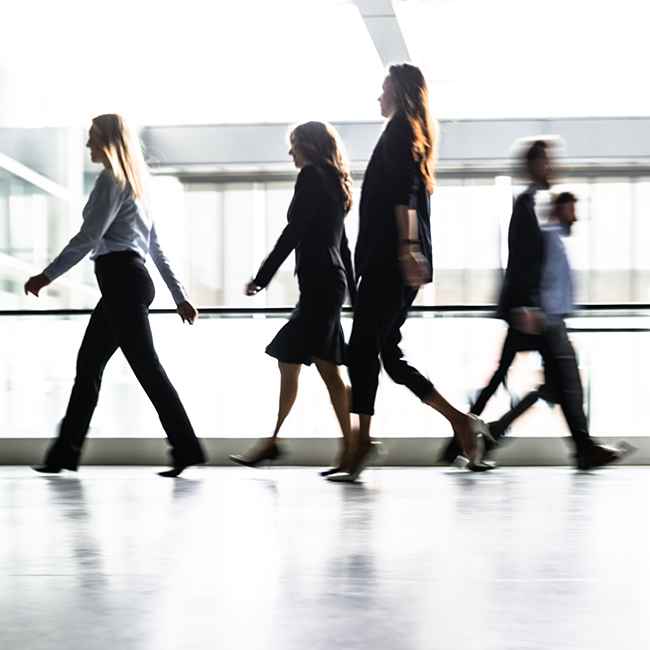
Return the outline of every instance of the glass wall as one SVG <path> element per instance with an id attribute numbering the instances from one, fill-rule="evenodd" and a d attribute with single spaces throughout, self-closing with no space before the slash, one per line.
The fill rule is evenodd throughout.
<path id="1" fill-rule="evenodd" d="M 286 215 L 295 180 L 270 180 L 262 174 L 257 181 L 183 183 L 175 177 L 157 177 L 154 210 L 163 247 L 197 306 L 255 307 L 291 305 L 297 300 L 297 287 L 291 254 L 267 289 L 254 298 L 245 297 L 243 288 L 271 249 L 286 223 Z M 579 220 L 565 243 L 575 272 L 576 303 L 650 303 L 650 219 L 650 176 L 622 174 L 614 175 L 569 176 L 553 190 L 569 190 L 578 197 L 577 212 Z M 513 195 L 522 189 L 507 176 L 441 177 L 432 200 L 432 225 L 435 269 L 434 282 L 422 290 L 416 304 L 432 306 L 492 304 L 496 301 L 507 256 L 507 232 Z M 91 308 L 98 298 L 92 263 L 87 259 L 48 287 L 39 299 L 24 296 L 22 287 L 28 276 L 40 272 L 79 229 L 83 201 L 60 198 L 9 172 L 0 173 L 0 290 L 4 309 Z M 345 224 L 353 248 L 358 226 L 359 181 L 355 185 L 355 205 Z M 157 286 L 156 308 L 174 307 L 168 291 L 154 268 L 151 273 Z"/>
<path id="2" fill-rule="evenodd" d="M 289 257 L 268 288 L 252 300 L 243 295 L 243 287 L 271 249 L 286 223 L 286 211 L 292 196 L 293 183 L 289 181 L 261 181 L 257 182 L 185 184 L 186 256 L 189 267 L 188 283 L 192 294 L 200 304 L 234 306 L 284 306 L 293 304 L 297 298 L 297 288 L 293 273 L 293 256 Z M 576 276 L 576 303 L 650 302 L 650 257 L 645 253 L 650 247 L 650 176 L 613 176 L 568 177 L 554 188 L 555 192 L 571 191 L 578 197 L 577 212 L 579 220 L 566 244 Z M 435 273 L 433 284 L 421 290 L 417 305 L 454 305 L 493 304 L 497 299 L 504 265 L 507 259 L 507 234 L 513 195 L 522 190 L 506 176 L 447 178 L 441 175 L 432 202 L 432 223 Z M 347 231 L 352 247 L 356 238 L 358 215 L 355 207 L 347 220 Z M 354 196 L 356 206 L 359 198 L 358 185 Z"/>
<path id="3" fill-rule="evenodd" d="M 241 316 L 205 315 L 192 327 L 183 326 L 175 314 L 154 314 L 152 324 L 158 352 L 189 413 L 199 436 L 209 438 L 254 438 L 271 434 L 277 412 L 279 374 L 275 360 L 263 353 L 265 347 L 285 321 L 286 315 L 272 316 L 257 315 Z M 59 316 L 36 314 L 28 316 L 0 316 L 0 383 L 0 430 L 5 438 L 50 438 L 63 415 L 74 377 L 75 357 L 87 321 L 88 315 Z M 586 403 L 593 435 L 606 437 L 625 432 L 625 437 L 648 434 L 638 423 L 644 420 L 644 396 L 650 386 L 650 315 L 600 316 L 593 314 L 570 320 L 584 382 Z M 454 405 L 467 409 L 477 390 L 484 387 L 496 366 L 505 331 L 502 322 L 476 315 L 429 313 L 414 313 L 404 326 L 404 351 Z M 106 369 L 100 401 L 91 425 L 91 437 L 161 438 L 163 433 L 155 412 L 121 354 L 117 353 Z M 411 393 L 382 375 L 372 433 L 379 438 L 447 437 L 450 432 L 445 420 L 421 404 Z M 287 438 L 338 437 L 339 429 L 324 385 L 313 366 L 302 370 L 298 401 L 282 431 Z M 512 397 L 522 396 L 543 381 L 538 354 L 519 354 L 509 377 L 509 393 L 501 387 L 483 414 L 488 421 L 508 411 Z M 567 430 L 559 409 L 540 401 L 515 424 L 515 436 L 566 436 Z M 346 314 L 343 328 L 348 336 L 351 322 Z"/>

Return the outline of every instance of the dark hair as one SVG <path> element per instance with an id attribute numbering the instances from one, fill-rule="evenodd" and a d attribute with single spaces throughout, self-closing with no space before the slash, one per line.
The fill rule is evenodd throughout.
<path id="1" fill-rule="evenodd" d="M 537 140 L 532 144 L 528 150 L 525 155 L 526 165 L 529 171 L 531 171 L 535 163 L 546 156 L 547 143 L 542 140 Z"/>
<path id="2" fill-rule="evenodd" d="M 333 168 L 340 183 L 341 194 L 346 215 L 350 210 L 352 206 L 352 181 L 347 162 L 345 149 L 335 129 L 328 124 L 316 121 L 311 121 L 296 126 L 289 135 L 290 145 L 297 144 L 306 161 L 315 165 L 328 165 Z"/>
<path id="3" fill-rule="evenodd" d="M 564 191 L 557 195 L 554 202 L 554 205 L 557 206 L 578 201 L 577 197 L 572 193 L 567 191 Z"/>
<path id="4" fill-rule="evenodd" d="M 388 73 L 395 93 L 395 110 L 404 114 L 413 132 L 412 152 L 414 158 L 419 165 L 421 174 L 428 189 L 432 193 L 434 184 L 437 140 L 437 123 L 430 114 L 427 83 L 421 70 L 416 66 L 406 63 L 390 65 Z"/>

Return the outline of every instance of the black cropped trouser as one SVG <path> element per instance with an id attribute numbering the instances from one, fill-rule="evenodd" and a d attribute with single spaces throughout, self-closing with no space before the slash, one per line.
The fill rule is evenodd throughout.
<path id="1" fill-rule="evenodd" d="M 75 470 L 79 463 L 82 448 L 98 399 L 104 368 L 119 347 L 157 412 L 170 444 L 174 466 L 197 464 L 205 461 L 205 455 L 178 395 L 166 374 L 155 351 L 148 315 L 148 311 L 155 294 L 153 283 L 142 259 L 136 253 L 120 252 L 100 256 L 95 263 L 95 270 L 102 296 L 92 314 L 78 354 L 75 380 L 66 413 L 60 427 L 59 436 L 47 454 L 46 464 Z"/>
<path id="2" fill-rule="evenodd" d="M 348 352 L 348 361 L 352 392 L 352 412 L 373 415 L 381 361 L 387 374 L 397 383 L 405 386 L 421 399 L 431 392 L 433 384 L 416 369 L 407 363 L 399 346 L 401 339 L 400 329 L 417 294 L 417 290 L 405 285 L 398 268 L 364 273 L 360 281 L 354 306 L 354 317 Z"/>

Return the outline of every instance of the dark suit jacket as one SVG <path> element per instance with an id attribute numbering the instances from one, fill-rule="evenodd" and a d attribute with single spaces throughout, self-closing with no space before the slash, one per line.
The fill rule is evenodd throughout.
<path id="1" fill-rule="evenodd" d="M 525 307 L 541 308 L 540 289 L 543 248 L 542 235 L 534 209 L 534 189 L 530 188 L 518 196 L 514 204 L 509 228 L 508 239 L 509 257 L 496 316 L 510 321 L 510 312 L 514 309 Z"/>
<path id="2" fill-rule="evenodd" d="M 296 261 L 295 272 L 300 277 L 321 272 L 324 267 L 340 268 L 346 275 L 349 292 L 353 292 L 355 286 L 350 252 L 344 226 L 345 213 L 340 183 L 333 168 L 327 165 L 320 166 L 308 165 L 303 168 L 298 175 L 293 198 L 288 211 L 288 224 L 281 234 L 274 248 L 260 268 L 254 280 L 258 286 L 265 287 L 292 250 L 296 250 Z"/>
<path id="3" fill-rule="evenodd" d="M 430 197 L 412 152 L 413 132 L 405 116 L 399 112 L 390 119 L 376 145 L 365 172 L 361 193 L 359 231 L 355 254 L 355 269 L 358 277 L 370 270 L 399 269 L 395 205 L 406 205 L 417 211 L 418 225 L 421 252 L 431 266 L 432 258 L 430 215 Z"/>

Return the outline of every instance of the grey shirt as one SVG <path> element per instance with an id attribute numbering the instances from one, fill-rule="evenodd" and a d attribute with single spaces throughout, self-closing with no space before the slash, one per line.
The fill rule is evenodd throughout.
<path id="1" fill-rule="evenodd" d="M 562 238 L 570 233 L 565 225 L 555 222 L 540 225 L 544 246 L 544 253 L 541 276 L 540 298 L 543 311 L 549 326 L 558 325 L 562 323 L 564 317 L 574 310 L 571 270 L 568 258 Z"/>
<path id="2" fill-rule="evenodd" d="M 54 280 L 71 268 L 92 251 L 91 258 L 93 260 L 102 255 L 114 252 L 131 251 L 139 255 L 143 260 L 150 255 L 172 295 L 176 304 L 180 304 L 188 299 L 185 289 L 173 272 L 170 265 L 159 244 L 152 216 L 140 201 L 131 197 L 130 187 L 122 189 L 115 177 L 109 170 L 105 170 L 99 175 L 83 212 L 83 223 L 79 232 L 70 241 L 60 254 L 43 271 L 49 280 Z"/>

